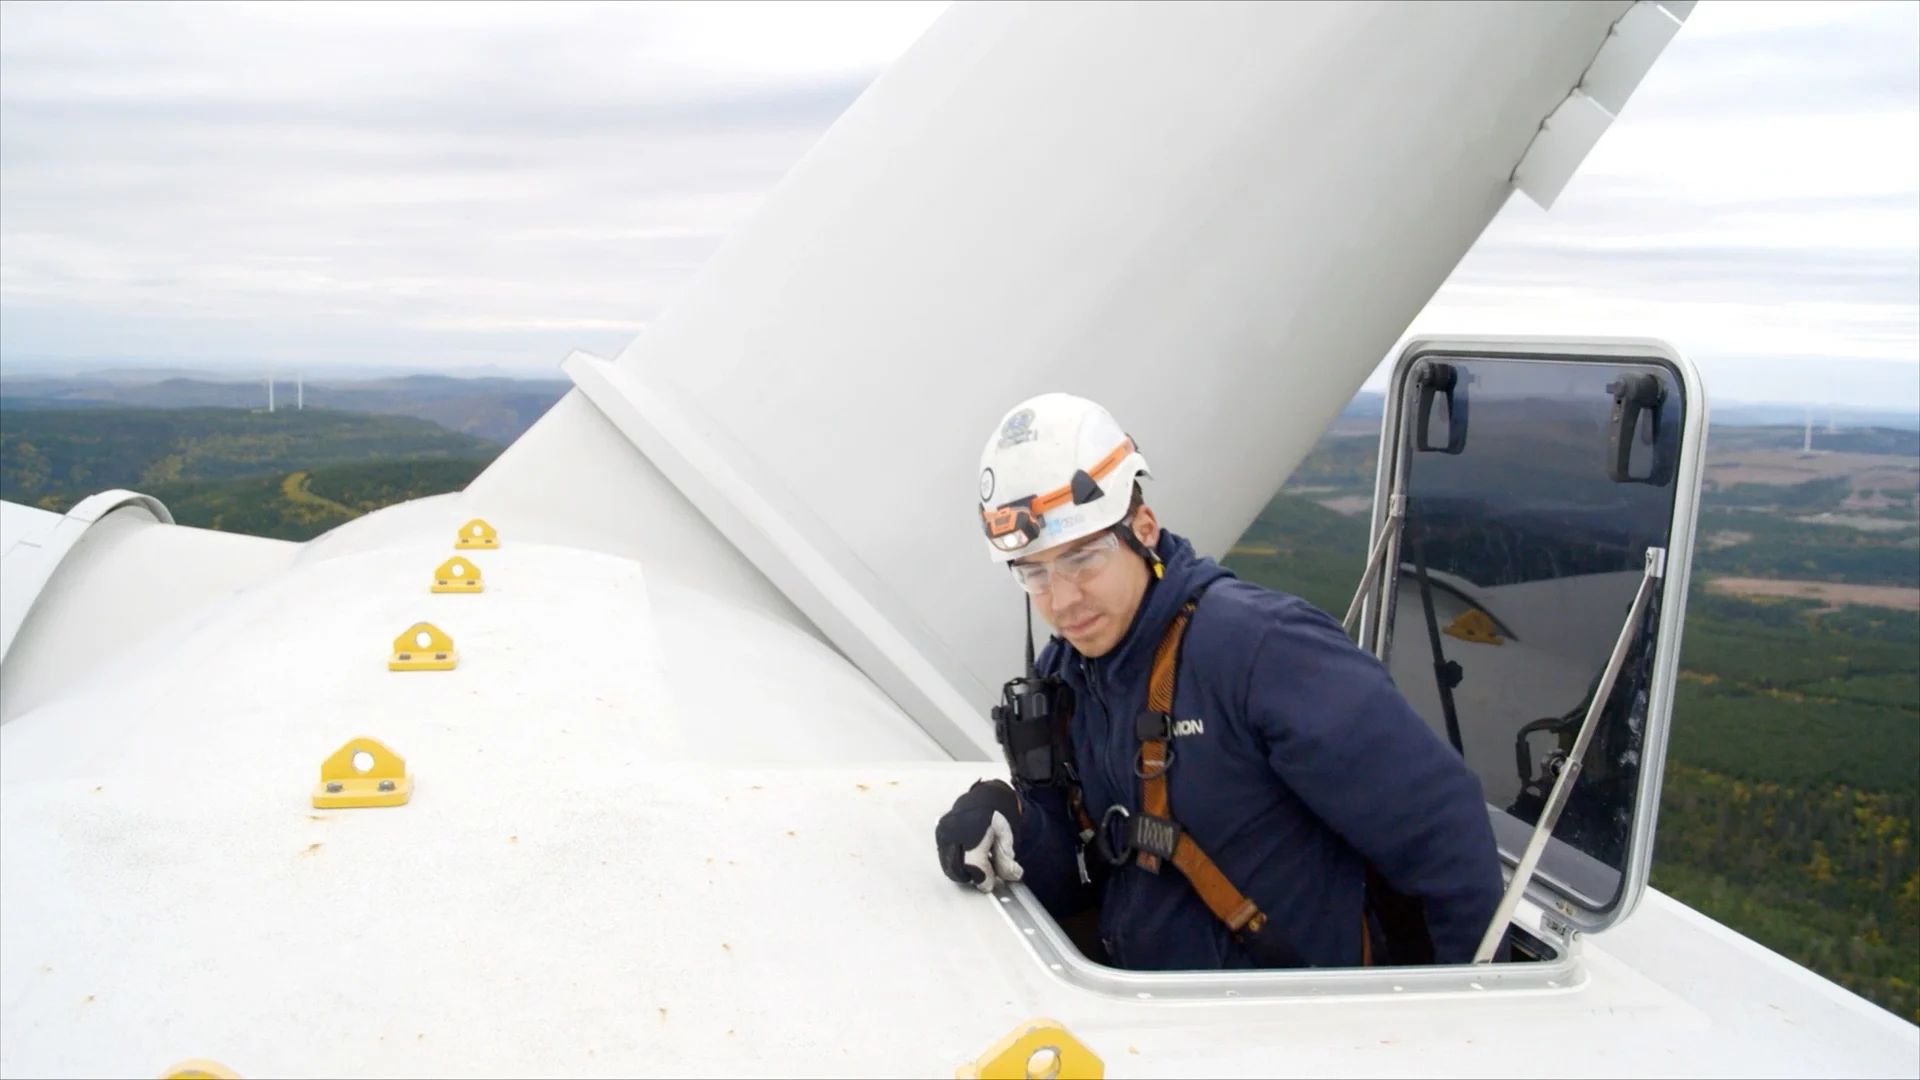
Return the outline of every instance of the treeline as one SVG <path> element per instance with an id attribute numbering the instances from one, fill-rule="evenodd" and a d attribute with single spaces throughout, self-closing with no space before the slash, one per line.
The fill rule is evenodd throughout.
<path id="1" fill-rule="evenodd" d="M 426 420 L 452 431 L 478 436 L 504 446 L 515 440 L 572 387 L 568 381 L 416 375 L 389 379 L 308 382 L 304 388 L 305 411 L 324 410 L 353 413 L 406 415 Z M 177 377 L 144 383 L 86 377 L 27 376 L 0 379 L 0 409 L 170 409 L 221 408 L 248 411 L 265 403 L 265 388 L 256 381 L 237 382 Z M 280 383 L 282 411 L 292 413 L 293 385 Z"/>
<path id="2" fill-rule="evenodd" d="M 182 525 L 302 542 L 375 509 L 418 498 L 460 491 L 492 461 L 489 457 L 369 463 L 230 480 L 158 485 L 148 491 L 161 501 Z"/>
<path id="3" fill-rule="evenodd" d="M 1815 451 L 1888 455 L 1911 457 L 1920 456 L 1920 430 L 1883 427 L 1864 427 L 1829 433 L 1817 424 L 1812 438 Z M 1708 443 L 1715 450 L 1726 451 L 1749 450 L 1802 450 L 1806 430 L 1800 425 L 1714 426 L 1710 428 Z"/>
<path id="4" fill-rule="evenodd" d="M 1822 783 L 1906 795 L 1920 790 L 1920 614 L 1862 607 L 1822 614 L 1814 601 L 1756 600 L 1713 595 L 1696 588 L 1689 601 L 1670 751 L 1673 757 L 1733 776 L 1798 785 Z"/>
<path id="5" fill-rule="evenodd" d="M 1798 513 L 1812 513 L 1836 510 L 1852 492 L 1852 480 L 1844 475 L 1814 479 L 1796 484 L 1783 485 L 1742 482 L 1725 485 L 1710 477 L 1702 481 L 1702 505 L 1709 507 L 1773 508 L 1783 511 Z"/>
<path id="6" fill-rule="evenodd" d="M 494 455 L 478 458 L 444 459 L 373 463 L 339 466 L 311 472 L 307 488 L 312 494 L 362 514 L 390 505 L 426 496 L 463 490 L 493 459 Z"/>
<path id="7" fill-rule="evenodd" d="M 1702 504 L 1709 508 L 1767 509 L 1798 515 L 1842 511 L 1844 502 L 1854 493 L 1854 480 L 1850 477 L 1842 475 L 1783 485 L 1746 482 L 1723 484 L 1709 476 L 1702 483 Z M 1862 489 L 1862 495 L 1876 495 L 1895 505 L 1897 516 L 1889 520 L 1910 520 L 1917 495 L 1916 486 Z"/>
<path id="8" fill-rule="evenodd" d="M 1875 531 L 1790 520 L 1785 514 L 1808 514 L 1837 509 L 1851 490 L 1848 478 L 1835 477 L 1793 485 L 1735 484 L 1720 492 L 1708 491 L 1698 522 L 1700 537 L 1739 535 L 1739 542 L 1718 546 L 1703 541 L 1696 546 L 1694 565 L 1698 572 L 1743 577 L 1844 582 L 1855 584 L 1920 587 L 1920 527 Z M 1378 440 L 1370 436 L 1328 436 L 1319 443 L 1290 477 L 1282 494 L 1300 495 L 1303 488 L 1342 494 L 1373 491 Z M 1301 518 L 1307 510 L 1286 509 L 1288 530 L 1303 524 L 1324 535 L 1328 529 L 1343 530 L 1336 518 L 1349 523 L 1339 535 L 1339 544 L 1366 546 L 1367 522 L 1364 515 L 1348 517 L 1328 511 L 1324 517 Z M 1287 530 L 1277 532 L 1265 521 L 1276 510 L 1272 504 L 1240 542 L 1242 546 L 1319 547 L 1323 535 L 1296 545 Z M 1311 589 L 1341 572 L 1338 565 L 1310 568 L 1289 578 Z M 1302 555 L 1305 562 L 1316 562 L 1316 555 Z"/>
<path id="9" fill-rule="evenodd" d="M 1287 487 L 1363 485 L 1369 491 L 1374 486 L 1378 433 L 1324 436 L 1288 479 Z M 1920 432 L 1873 427 L 1830 435 L 1816 434 L 1816 446 L 1820 452 L 1920 457 Z M 1787 497 L 1801 503 L 1817 503 L 1834 490 L 1843 498 L 1850 485 L 1845 478 L 1825 478 L 1796 485 L 1740 484 L 1722 485 L 1710 477 L 1703 482 L 1704 492 L 1725 497 L 1722 501 L 1750 505 L 1776 504 L 1779 493 L 1798 488 L 1799 493 Z M 1729 453 L 1746 450 L 1800 450 L 1803 441 L 1800 428 L 1729 427 L 1714 425 L 1706 442 L 1710 453 Z"/>
<path id="10" fill-rule="evenodd" d="M 89 494 L 116 487 L 152 492 L 162 486 L 189 482 L 258 477 L 355 462 L 492 457 L 501 446 L 412 417 L 348 413 L 316 409 L 270 413 L 216 408 L 167 410 L 102 408 L 70 410 L 0 410 L 0 499 L 62 511 Z"/>
<path id="11" fill-rule="evenodd" d="M 1285 488 L 1321 487 L 1332 488 L 1342 492 L 1357 491 L 1372 492 L 1375 485 L 1378 435 L 1325 436 L 1288 478 Z"/>
<path id="12" fill-rule="evenodd" d="M 1865 585 L 1920 586 L 1920 528 L 1883 531 L 1867 531 L 1843 526 L 1797 522 L 1762 512 L 1707 508 L 1700 511 L 1698 526 L 1700 537 L 1724 533 L 1744 534 L 1741 542 L 1717 548 L 1704 542 L 1695 549 L 1695 570 L 1731 576 L 1842 582 Z"/>
<path id="13" fill-rule="evenodd" d="M 1304 497 L 1282 492 L 1266 505 L 1223 563 L 1242 578 L 1267 587 L 1297 595 L 1339 619 L 1345 614 L 1365 564 L 1370 528 L 1366 515 L 1342 515 Z"/>

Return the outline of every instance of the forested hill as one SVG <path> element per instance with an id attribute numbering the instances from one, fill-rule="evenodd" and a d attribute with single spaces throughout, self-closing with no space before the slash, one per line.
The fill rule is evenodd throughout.
<path id="1" fill-rule="evenodd" d="M 272 412 L 216 408 L 166 409 L 91 408 L 51 410 L 0 410 L 0 499 L 62 511 L 88 494 L 119 487 L 152 492 L 164 487 L 177 496 L 190 493 L 179 485 L 284 474 L 350 464 L 445 461 L 459 460 L 483 465 L 503 449 L 497 444 L 413 417 L 352 413 L 321 409 Z"/>
<path id="2" fill-rule="evenodd" d="M 304 408 L 409 416 L 505 445 L 515 440 L 571 388 L 567 381 L 415 375 L 384 379 L 307 381 L 299 391 L 291 380 L 276 380 L 276 399 L 282 411 L 294 411 L 297 393 L 304 396 Z M 214 407 L 239 410 L 264 409 L 268 390 L 261 381 L 231 381 L 181 376 L 147 379 L 27 375 L 0 379 L 0 410 L 57 410 L 123 408 L 180 410 Z"/>
<path id="3" fill-rule="evenodd" d="M 160 484 L 146 491 L 166 505 L 178 524 L 292 541 L 310 540 L 357 517 L 389 505 L 464 489 L 490 462 L 485 458 L 445 458 L 441 459 L 381 461 L 226 480 Z"/>

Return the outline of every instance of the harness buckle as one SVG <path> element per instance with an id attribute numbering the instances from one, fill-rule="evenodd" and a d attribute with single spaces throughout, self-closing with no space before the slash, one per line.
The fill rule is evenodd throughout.
<path id="1" fill-rule="evenodd" d="M 1171 861 L 1182 830 L 1180 825 L 1168 818 L 1145 814 L 1130 816 L 1128 824 L 1128 840 L 1130 849 L 1156 857 L 1156 862 L 1142 864 L 1157 874 L 1160 865 Z"/>
<path id="2" fill-rule="evenodd" d="M 1137 741 L 1144 743 L 1155 740 L 1163 740 L 1171 742 L 1173 738 L 1173 718 L 1171 714 L 1151 711 L 1143 711 L 1136 715 L 1135 724 Z"/>
<path id="3" fill-rule="evenodd" d="M 1136 714 L 1135 723 L 1136 736 L 1140 745 L 1136 748 L 1134 764 L 1135 776 L 1142 780 L 1153 780 L 1166 774 L 1174 761 L 1173 715 L 1165 713 L 1148 710 Z M 1157 769 L 1149 768 L 1145 758 L 1146 745 L 1151 742 L 1159 742 L 1162 747 L 1163 760 Z"/>
<path id="4" fill-rule="evenodd" d="M 1239 930 L 1232 933 L 1233 939 L 1248 951 L 1258 969 L 1291 969 L 1309 966 L 1285 939 L 1280 932 L 1263 913 L 1257 913 Z"/>

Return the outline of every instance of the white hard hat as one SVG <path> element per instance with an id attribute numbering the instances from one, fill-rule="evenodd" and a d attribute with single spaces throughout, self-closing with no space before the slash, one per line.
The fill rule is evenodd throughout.
<path id="1" fill-rule="evenodd" d="M 1004 416 L 983 448 L 978 492 L 982 522 L 991 556 L 1001 564 L 1089 536 L 1120 523 L 1126 516 L 1137 476 L 1151 476 L 1146 460 L 1107 410 L 1086 399 L 1062 393 L 1048 393 L 1023 401 Z"/>

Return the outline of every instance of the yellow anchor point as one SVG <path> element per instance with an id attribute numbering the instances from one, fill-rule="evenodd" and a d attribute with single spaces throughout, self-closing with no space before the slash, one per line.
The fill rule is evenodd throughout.
<path id="1" fill-rule="evenodd" d="M 1454 620 L 1443 632 L 1459 639 L 1474 643 L 1500 645 L 1505 640 L 1498 635 L 1494 622 L 1484 611 L 1474 608 L 1465 612 Z"/>
<path id="2" fill-rule="evenodd" d="M 435 593 L 478 593 L 483 591 L 483 579 L 479 568 L 462 556 L 454 556 L 437 568 L 431 591 Z"/>
<path id="3" fill-rule="evenodd" d="M 451 638 L 431 623 L 421 622 L 415 624 L 395 639 L 388 665 L 391 671 L 417 671 L 454 670 L 459 659 Z"/>
<path id="4" fill-rule="evenodd" d="M 174 1065 L 161 1074 L 160 1080 L 240 1080 L 238 1074 L 218 1063 L 207 1059 L 191 1059 Z"/>
<path id="5" fill-rule="evenodd" d="M 1035 1019 L 1019 1026 L 975 1062 L 956 1071 L 957 1080 L 1104 1080 L 1104 1062 L 1055 1020 Z"/>
<path id="6" fill-rule="evenodd" d="M 457 536 L 455 547 L 459 549 L 494 549 L 499 546 L 498 535 L 494 528 L 482 519 L 475 518 L 462 526 Z"/>
<path id="7" fill-rule="evenodd" d="M 312 793 L 312 805 L 317 808 L 341 808 L 395 806 L 405 804 L 411 797 L 412 779 L 407 773 L 405 761 L 377 739 L 361 737 L 349 741 L 320 764 L 321 780 Z"/>

